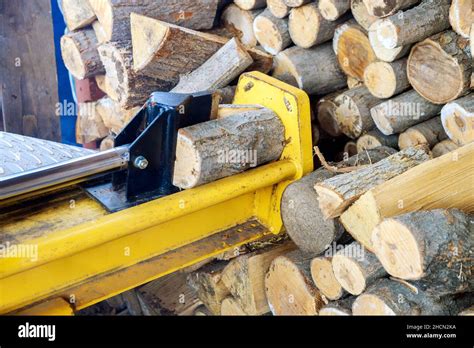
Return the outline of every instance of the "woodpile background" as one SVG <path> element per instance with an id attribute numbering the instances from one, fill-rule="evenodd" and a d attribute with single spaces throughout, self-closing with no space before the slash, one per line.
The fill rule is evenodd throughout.
<path id="1" fill-rule="evenodd" d="M 101 142 L 101 149 L 113 147 L 113 138 L 155 90 L 188 93 L 211 90 L 220 104 L 231 104 L 238 76 L 245 71 L 259 70 L 306 91 L 312 100 L 316 171 L 289 186 L 282 199 L 282 214 L 288 239 L 271 240 L 258 246 L 247 246 L 217 260 L 210 260 L 202 267 L 171 275 L 121 296 L 129 296 L 129 312 L 110 300 L 109 309 L 127 314 L 282 315 L 445 314 L 472 313 L 474 282 L 473 191 L 474 173 L 474 107 L 472 53 L 474 32 L 472 0 L 344 0 L 233 0 L 143 0 L 138 3 L 130 0 L 63 0 L 63 11 L 70 32 L 62 38 L 63 58 L 72 75 L 79 80 L 87 80 L 103 91 L 96 100 L 81 104 L 77 126 L 77 138 L 80 143 Z M 223 106 L 215 111 L 214 120 L 198 129 L 182 129 L 179 136 L 176 184 L 186 189 L 249 169 L 248 167 L 219 167 L 211 155 L 208 162 L 196 169 L 196 158 L 224 145 L 213 140 L 213 129 L 228 130 L 225 142 L 235 148 L 248 148 L 261 128 L 266 142 L 258 150 L 264 157 L 258 165 L 280 158 L 285 133 L 275 114 L 256 106 L 237 108 L 229 114 Z M 233 118 L 245 125 L 241 134 L 230 130 Z"/>

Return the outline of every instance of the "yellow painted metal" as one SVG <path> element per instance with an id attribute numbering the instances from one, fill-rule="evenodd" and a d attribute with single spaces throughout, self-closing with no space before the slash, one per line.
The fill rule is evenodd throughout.
<path id="1" fill-rule="evenodd" d="M 15 246 L 26 245 L 37 246 L 36 258 L 17 257 L 0 258 L 0 313 L 11 312 L 58 296 L 70 300 L 79 309 L 156 278 L 218 254 L 233 247 L 260 238 L 267 233 L 279 233 L 282 227 L 279 209 L 281 194 L 288 184 L 312 169 L 309 99 L 304 92 L 259 73 L 249 73 L 241 78 L 235 100 L 239 104 L 261 104 L 274 110 L 281 118 L 286 130 L 287 145 L 281 160 L 204 186 L 182 192 L 113 214 L 108 214 L 103 208 L 80 191 L 72 189 L 21 202 L 8 207 L 2 206 L 0 214 L 0 240 Z M 260 227 L 257 232 L 245 224 L 253 220 Z M 241 232 L 237 225 L 247 226 Z"/>

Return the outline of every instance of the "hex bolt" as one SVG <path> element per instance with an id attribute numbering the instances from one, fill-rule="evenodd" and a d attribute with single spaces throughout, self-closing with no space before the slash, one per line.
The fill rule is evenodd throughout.
<path id="1" fill-rule="evenodd" d="M 144 157 L 142 156 L 140 156 L 135 159 L 134 164 L 135 167 L 141 170 L 145 170 L 148 166 L 149 164 L 148 160 Z"/>

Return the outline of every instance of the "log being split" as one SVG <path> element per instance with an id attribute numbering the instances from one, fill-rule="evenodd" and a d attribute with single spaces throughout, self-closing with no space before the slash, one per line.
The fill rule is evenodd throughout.
<path id="1" fill-rule="evenodd" d="M 224 11 L 221 18 L 221 21 L 224 26 L 233 36 L 237 38 L 245 45 L 249 47 L 256 47 L 258 43 L 257 39 L 255 35 L 253 27 L 253 23 L 255 19 L 263 10 L 255 10 L 247 11 L 242 9 L 234 4 L 230 4 Z"/>
<path id="2" fill-rule="evenodd" d="M 362 153 L 367 150 L 374 149 L 381 146 L 386 146 L 394 149 L 398 149 L 398 135 L 391 135 L 387 136 L 382 133 L 377 129 L 368 132 L 360 137 L 357 141 L 357 149 L 358 153 Z"/>
<path id="3" fill-rule="evenodd" d="M 289 31 L 292 41 L 298 46 L 304 48 L 309 48 L 332 39 L 333 38 L 336 27 L 344 21 L 344 19 L 340 19 L 336 21 L 330 21 L 325 19 L 321 14 L 318 8 L 318 3 L 313 2 L 301 7 L 292 9 L 289 18 Z"/>
<path id="4" fill-rule="evenodd" d="M 245 10 L 253 10 L 263 8 L 266 6 L 266 0 L 234 0 L 234 3 L 241 8 Z"/>
<path id="5" fill-rule="evenodd" d="M 258 42 L 268 53 L 275 55 L 291 45 L 292 43 L 289 30 L 288 20 L 275 17 L 271 13 L 268 8 L 255 18 L 253 25 L 253 29 Z"/>
<path id="6" fill-rule="evenodd" d="M 104 67 L 101 61 L 97 48 L 98 42 L 94 32 L 92 29 L 83 29 L 83 30 L 72 32 L 66 35 L 61 38 L 61 52 L 64 63 L 71 74 L 76 78 L 80 80 L 105 73 Z"/>
<path id="7" fill-rule="evenodd" d="M 382 99 L 390 98 L 410 88 L 410 84 L 408 80 L 407 71 L 407 59 L 401 59 L 391 63 L 387 62 L 379 62 L 381 61 L 374 62 L 367 66 L 364 73 L 364 84 L 375 97 Z"/>
<path id="8" fill-rule="evenodd" d="M 448 139 L 446 139 L 435 145 L 432 150 L 433 158 L 437 158 L 456 150 L 460 147 L 452 141 Z"/>
<path id="9" fill-rule="evenodd" d="M 367 9 L 370 14 L 380 18 L 386 17 L 394 14 L 401 10 L 408 8 L 419 3 L 422 0 L 394 0 L 390 1 L 382 0 L 363 0 L 365 4 Z"/>
<path id="10" fill-rule="evenodd" d="M 456 209 L 445 210 L 439 208 L 438 210 L 414 212 L 386 219 L 375 228 L 372 234 L 372 242 L 377 256 L 389 274 L 400 279 L 411 280 L 419 280 L 420 287 L 425 291 L 437 296 L 472 291 L 474 287 L 474 237 L 474 223 L 471 216 Z"/>
<path id="11" fill-rule="evenodd" d="M 331 301 L 338 300 L 345 296 L 347 294 L 336 278 L 333 271 L 332 264 L 332 257 L 316 257 L 311 262 L 311 272 L 312 278 L 316 286 L 319 290 L 322 296 Z"/>
<path id="12" fill-rule="evenodd" d="M 437 34 L 421 42 L 414 46 L 409 57 L 408 64 L 408 77 L 410 82 L 414 89 L 426 99 L 437 104 L 444 104 L 454 100 L 465 94 L 469 91 L 472 68 L 472 58 L 468 40 L 461 37 L 453 31 L 445 31 L 445 32 Z"/>
<path id="13" fill-rule="evenodd" d="M 341 216 L 341 220 L 347 231 L 369 251 L 374 251 L 371 239 L 373 229 L 386 218 L 414 211 L 442 208 L 457 208 L 470 213 L 474 212 L 474 203 L 472 199 L 472 183 L 474 179 L 474 163 L 472 159 L 474 155 L 474 144 L 469 144 L 454 151 L 436 159 L 424 163 L 373 189 L 365 194 Z"/>
<path id="14" fill-rule="evenodd" d="M 379 36 L 377 35 L 378 27 L 384 21 L 378 20 L 373 23 L 368 30 L 368 35 L 370 43 L 372 47 L 377 58 L 382 61 L 388 62 L 392 62 L 401 58 L 407 55 L 410 51 L 411 45 L 402 46 L 391 49 L 385 47 L 379 39 Z"/>
<path id="15" fill-rule="evenodd" d="M 269 10 L 273 15 L 274 16 L 278 18 L 286 18 L 290 13 L 291 8 L 285 4 L 284 0 L 267 0 L 267 7 Z"/>
<path id="16" fill-rule="evenodd" d="M 444 129 L 450 139 L 460 146 L 467 144 L 474 141 L 474 95 L 472 92 L 471 94 L 452 102 L 443 107 L 441 113 L 441 117 Z"/>
<path id="17" fill-rule="evenodd" d="M 118 103 L 114 101 L 109 97 L 105 97 L 96 102 L 96 110 L 99 114 L 105 126 L 109 129 L 115 134 L 119 134 L 124 127 L 139 111 L 141 107 L 137 107 L 129 109 L 124 109 L 120 107 Z"/>
<path id="18" fill-rule="evenodd" d="M 272 263 L 265 279 L 265 285 L 268 302 L 271 310 L 274 315 L 317 315 L 324 304 L 320 294 L 318 290 L 311 280 L 310 262 L 317 255 L 305 253 L 297 250 L 284 255 L 277 257 Z"/>
<path id="19" fill-rule="evenodd" d="M 380 18 L 377 17 L 372 15 L 368 12 L 367 8 L 364 3 L 363 0 L 351 0 L 351 12 L 355 19 L 365 30 L 369 30 L 370 26 L 376 21 Z"/>
<path id="20" fill-rule="evenodd" d="M 412 127 L 400 134 L 399 139 L 399 148 L 404 149 L 416 146 L 423 145 L 431 149 L 432 148 L 441 141 L 446 139 L 447 136 L 443 128 L 442 123 L 440 117 L 435 117 L 429 120 Z"/>
<path id="21" fill-rule="evenodd" d="M 335 21 L 347 12 L 350 8 L 350 1 L 346 0 L 320 0 L 318 6 L 320 12 L 322 16 L 326 19 L 330 21 Z"/>
<path id="22" fill-rule="evenodd" d="M 335 101 L 336 97 L 345 92 L 345 90 L 341 90 L 331 94 L 327 95 L 318 101 L 316 113 L 319 124 L 321 128 L 332 137 L 338 137 L 342 135 L 342 132 L 337 121 L 336 116 L 336 112 L 338 105 Z"/>
<path id="23" fill-rule="evenodd" d="M 320 316 L 348 316 L 352 315 L 352 307 L 355 297 L 348 297 L 341 300 L 330 302 L 321 309 L 319 313 Z"/>
<path id="24" fill-rule="evenodd" d="M 363 194 L 375 187 L 387 181 L 428 160 L 430 156 L 422 149 L 409 148 L 393 155 L 377 163 L 350 173 L 343 174 L 326 180 L 315 185 L 315 189 L 318 195 L 318 199 L 320 208 L 326 218 L 334 218 L 339 216 L 353 203 Z"/>
<path id="25" fill-rule="evenodd" d="M 453 0 L 450 8 L 449 17 L 450 23 L 454 31 L 465 38 L 470 38 L 470 30 L 471 26 L 474 21 L 473 7 L 472 0 Z"/>
<path id="26" fill-rule="evenodd" d="M 442 106 L 431 103 L 418 94 L 415 90 L 411 90 L 371 108 L 370 112 L 373 120 L 378 129 L 385 135 L 390 135 L 400 133 L 412 126 L 427 120 L 439 114 L 441 110 Z"/>
<path id="27" fill-rule="evenodd" d="M 281 209 L 282 218 L 287 232 L 295 244 L 301 249 L 306 252 L 320 254 L 329 247 L 332 243 L 337 241 L 343 236 L 344 230 L 337 219 L 326 219 L 319 208 L 318 199 L 318 195 L 314 189 L 314 185 L 337 175 L 324 168 L 321 168 L 299 180 L 294 182 L 287 187 L 282 196 Z M 381 147 L 352 157 L 347 160 L 338 164 L 337 168 L 353 167 L 375 163 L 395 153 L 392 148 Z"/>
<path id="28" fill-rule="evenodd" d="M 181 129 L 178 134 L 175 169 L 174 174 L 174 185 L 183 189 L 191 188 L 242 172 L 250 168 L 279 159 L 284 147 L 285 131 L 280 119 L 274 112 L 268 109 L 262 109 L 255 111 L 251 111 Z"/>
<path id="29" fill-rule="evenodd" d="M 376 60 L 376 56 L 372 48 L 366 32 L 361 26 L 357 24 L 354 20 L 350 20 L 337 28 L 334 33 L 333 44 L 333 49 L 337 56 L 340 67 L 347 75 L 358 79 L 359 80 L 363 80 L 364 76 L 364 72 L 368 65 Z"/>
<path id="30" fill-rule="evenodd" d="M 96 20 L 96 16 L 89 4 L 89 0 L 62 0 L 62 4 L 61 7 L 66 24 L 69 31 L 72 31 L 86 27 L 91 24 Z"/>
<path id="31" fill-rule="evenodd" d="M 278 54 L 275 58 L 275 67 L 272 73 L 274 77 L 302 89 L 309 94 L 327 94 L 338 90 L 346 86 L 347 81 L 345 75 L 340 69 L 337 63 L 337 59 L 330 42 L 307 50 L 299 47 L 292 47 Z"/>
<path id="32" fill-rule="evenodd" d="M 335 277 L 341 286 L 348 292 L 353 295 L 360 295 L 367 287 L 378 279 L 384 277 L 387 273 L 375 255 L 365 250 L 364 247 L 357 242 L 353 242 L 352 244 L 348 245 L 342 250 L 337 253 L 332 259 L 332 266 Z"/>

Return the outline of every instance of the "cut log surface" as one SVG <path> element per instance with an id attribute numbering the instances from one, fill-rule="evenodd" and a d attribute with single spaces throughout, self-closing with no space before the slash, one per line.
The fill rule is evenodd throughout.
<path id="1" fill-rule="evenodd" d="M 348 292 L 353 295 L 359 295 L 371 284 L 376 280 L 383 277 L 387 274 L 382 265 L 374 254 L 365 250 L 363 246 L 357 242 L 353 242 L 352 244 L 348 245 L 342 250 L 337 253 L 332 259 L 332 266 L 335 277 L 341 286 Z"/>
<path id="2" fill-rule="evenodd" d="M 278 116 L 272 111 L 268 109 L 263 109 L 256 111 L 251 111 L 181 129 L 178 134 L 174 180 L 174 185 L 183 189 L 191 188 L 242 172 L 250 168 L 279 159 L 284 147 L 284 128 Z"/>
<path id="3" fill-rule="evenodd" d="M 234 3 L 241 8 L 245 10 L 251 10 L 263 8 L 266 6 L 266 0 L 234 0 Z"/>
<path id="4" fill-rule="evenodd" d="M 97 49 L 98 43 L 95 33 L 92 29 L 83 29 L 83 30 L 72 32 L 66 35 L 61 38 L 61 52 L 64 63 L 71 74 L 76 78 L 80 80 L 105 73 L 104 67 L 101 60 Z"/>
<path id="5" fill-rule="evenodd" d="M 474 95 L 472 92 L 471 94 L 452 102 L 443 107 L 441 113 L 441 117 L 444 129 L 446 133 L 453 142 L 460 146 L 470 143 L 474 141 Z"/>
<path id="6" fill-rule="evenodd" d="M 351 12 L 355 19 L 365 30 L 369 30 L 370 26 L 376 21 L 380 18 L 374 16 L 369 13 L 367 8 L 365 5 L 363 0 L 351 0 Z"/>
<path id="7" fill-rule="evenodd" d="M 126 124 L 139 112 L 141 108 L 137 107 L 129 109 L 125 109 L 121 108 L 119 104 L 111 99 L 110 97 L 105 97 L 96 102 L 96 110 L 99 114 L 105 126 L 109 129 L 115 134 L 119 134 Z"/>
<path id="8" fill-rule="evenodd" d="M 405 58 L 391 63 L 376 61 L 367 66 L 364 73 L 364 84 L 375 97 L 382 99 L 386 99 L 398 94 L 410 88 L 410 84 L 408 80 L 407 71 L 407 59 Z"/>
<path id="9" fill-rule="evenodd" d="M 297 250 L 284 255 L 277 257 L 272 263 L 266 276 L 265 283 L 267 299 L 271 310 L 274 315 L 317 315 L 324 304 L 319 291 L 311 280 L 310 262 L 317 255 L 305 253 Z"/>
<path id="10" fill-rule="evenodd" d="M 433 157 L 436 158 L 440 157 L 444 155 L 453 151 L 457 150 L 459 147 L 457 144 L 452 141 L 448 139 L 446 139 L 435 145 L 432 150 Z"/>
<path id="11" fill-rule="evenodd" d="M 394 14 L 401 10 L 408 8 L 419 3 L 422 0 L 389 0 L 391 1 L 383 0 L 363 0 L 370 14 L 381 18 L 389 16 Z"/>
<path id="12" fill-rule="evenodd" d="M 411 84 L 416 91 L 426 99 L 437 104 L 444 104 L 459 98 L 464 95 L 469 91 L 472 68 L 472 58 L 468 40 L 461 37 L 453 31 L 445 31 L 445 32 L 437 34 L 421 42 L 414 46 L 409 57 L 408 64 L 408 77 Z"/>
<path id="13" fill-rule="evenodd" d="M 348 297 L 341 300 L 330 302 L 321 309 L 319 313 L 320 316 L 352 316 L 352 307 L 355 297 Z"/>
<path id="14" fill-rule="evenodd" d="M 344 211 L 348 207 L 358 199 L 361 195 L 375 187 L 391 179 L 424 162 L 429 160 L 429 155 L 422 149 L 409 148 L 393 155 L 373 165 L 348 173 L 333 177 L 315 185 L 315 189 L 318 194 L 318 199 L 320 208 L 326 218 L 334 218 L 340 216 Z"/>
<path id="15" fill-rule="evenodd" d="M 309 94 L 319 94 L 324 95 L 338 90 L 346 86 L 347 78 L 340 69 L 337 63 L 337 59 L 330 42 L 309 49 L 305 49 L 298 47 L 292 47 L 278 54 L 275 58 L 275 67 L 273 71 L 273 76 L 278 79 L 302 89 Z"/>
<path id="16" fill-rule="evenodd" d="M 332 301 L 340 299 L 346 295 L 346 293 L 336 278 L 333 271 L 332 264 L 332 257 L 316 257 L 311 262 L 311 272 L 312 278 L 316 286 L 324 297 L 328 300 Z"/>
<path id="17" fill-rule="evenodd" d="M 115 139 L 113 136 L 109 135 L 101 141 L 100 146 L 100 151 L 104 151 L 109 150 L 115 147 L 114 141 L 115 143 Z"/>
<path id="18" fill-rule="evenodd" d="M 377 58 L 382 61 L 388 62 L 392 62 L 397 60 L 407 55 L 410 51 L 411 45 L 402 46 L 391 49 L 385 47 L 379 40 L 377 33 L 377 29 L 381 22 L 383 21 L 379 20 L 374 22 L 369 29 L 368 34 L 369 40 L 372 47 Z"/>
<path id="19" fill-rule="evenodd" d="M 250 11 L 244 10 L 234 4 L 230 4 L 224 11 L 221 18 L 221 21 L 226 29 L 235 37 L 239 39 L 243 44 L 249 47 L 257 47 L 258 42 L 253 29 L 253 23 L 255 19 L 263 10 L 252 10 Z"/>
<path id="20" fill-rule="evenodd" d="M 337 219 L 326 219 L 319 208 L 318 201 L 318 195 L 314 189 L 314 185 L 336 175 L 325 168 L 321 168 L 297 181 L 289 185 L 282 197 L 281 208 L 282 218 L 287 232 L 295 244 L 301 249 L 306 252 L 320 254 L 330 246 L 334 242 L 339 240 L 344 232 L 342 227 Z M 337 167 L 342 168 L 369 164 L 378 162 L 395 153 L 392 148 L 381 147 L 352 157 L 345 161 L 338 164 Z"/>
<path id="21" fill-rule="evenodd" d="M 100 140 L 104 138 L 109 135 L 109 130 L 104 124 L 99 114 L 96 109 L 96 102 L 92 102 L 88 103 L 82 103 L 78 104 L 78 119 L 76 123 L 76 139 L 79 144 L 85 144 Z"/>
<path id="22" fill-rule="evenodd" d="M 450 8 L 449 17 L 450 23 L 454 31 L 465 38 L 469 38 L 471 26 L 474 21 L 474 6 L 471 0 L 453 0 Z"/>
<path id="23" fill-rule="evenodd" d="M 342 135 L 342 132 L 337 121 L 336 116 L 336 112 L 338 105 L 335 101 L 336 97 L 345 92 L 345 90 L 341 90 L 328 95 L 319 100 L 317 104 L 317 108 L 316 113 L 319 125 L 321 128 L 323 130 L 331 136 L 334 137 L 338 137 Z"/>
<path id="24" fill-rule="evenodd" d="M 72 31 L 86 27 L 93 23 L 96 19 L 96 16 L 89 4 L 89 0 L 62 0 L 61 8 L 68 30 Z"/>
<path id="25" fill-rule="evenodd" d="M 341 220 L 347 231 L 369 251 L 374 251 L 371 239 L 373 229 L 385 219 L 409 212 L 442 208 L 457 208 L 470 213 L 474 212 L 474 203 L 472 189 L 472 183 L 474 179 L 474 144 L 469 144 L 443 156 L 422 164 L 375 188 L 365 194 L 341 216 Z"/>
<path id="26" fill-rule="evenodd" d="M 319 11 L 324 18 L 330 21 L 335 21 L 347 12 L 350 8 L 350 1 L 346 0 L 320 0 L 318 4 Z"/>
<path id="27" fill-rule="evenodd" d="M 225 316 L 245 316 L 247 315 L 242 309 L 237 301 L 237 300 L 232 297 L 227 297 L 222 301 L 221 306 L 220 315 Z"/>
<path id="28" fill-rule="evenodd" d="M 357 149 L 358 153 L 362 153 L 367 150 L 374 149 L 381 146 L 386 146 L 391 148 L 398 149 L 398 135 L 391 135 L 387 136 L 382 133 L 377 129 L 368 132 L 360 137 L 357 141 Z"/>
<path id="29" fill-rule="evenodd" d="M 258 42 L 268 53 L 275 55 L 291 45 L 292 43 L 289 30 L 288 20 L 275 17 L 271 13 L 268 8 L 255 18 L 253 25 L 253 29 Z"/>
<path id="30" fill-rule="evenodd" d="M 418 94 L 415 90 L 410 90 L 378 105 L 372 108 L 370 111 L 373 120 L 378 129 L 385 135 L 390 135 L 400 133 L 415 125 L 430 119 L 439 114 L 443 106 L 431 103 Z"/>
<path id="31" fill-rule="evenodd" d="M 441 141 L 446 139 L 447 136 L 443 128 L 442 123 L 440 117 L 436 117 L 434 118 L 419 124 L 410 128 L 404 132 L 399 136 L 399 148 L 404 149 L 416 146 L 423 145 L 431 149 L 432 148 Z"/>
<path id="32" fill-rule="evenodd" d="M 474 237 L 474 223 L 471 216 L 456 209 L 445 210 L 440 208 L 438 210 L 414 212 L 386 219 L 375 228 L 372 235 L 372 242 L 377 256 L 389 274 L 400 279 L 411 280 L 418 280 L 423 290 L 438 296 L 472 291 L 474 287 Z"/>
<path id="33" fill-rule="evenodd" d="M 284 0 L 267 0 L 267 7 L 274 16 L 278 18 L 286 18 L 290 13 L 291 8 L 290 7 L 286 5 Z"/>

